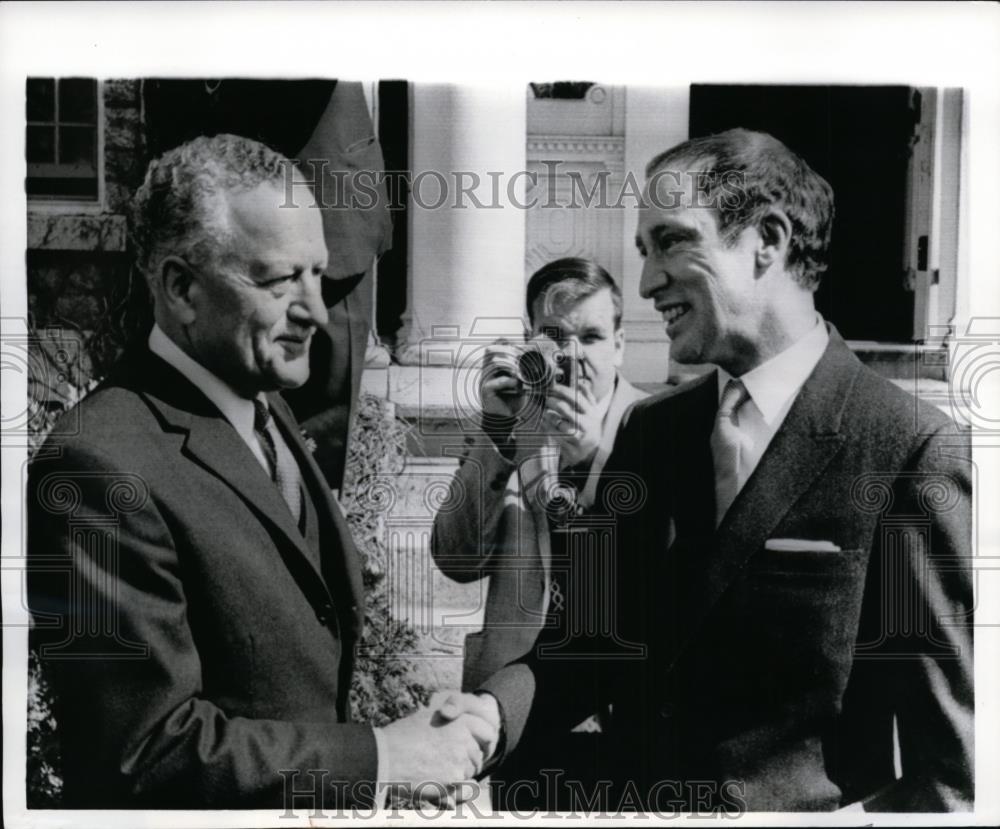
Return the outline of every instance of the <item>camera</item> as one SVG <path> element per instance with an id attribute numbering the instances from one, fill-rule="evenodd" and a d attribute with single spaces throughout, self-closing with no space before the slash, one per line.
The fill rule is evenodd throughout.
<path id="1" fill-rule="evenodd" d="M 494 376 L 504 374 L 514 377 L 519 383 L 519 388 L 506 392 L 510 396 L 526 395 L 542 397 L 553 385 L 572 386 L 576 383 L 576 360 L 553 340 L 541 338 L 516 347 L 504 359 L 495 361 L 491 368 L 491 372 Z"/>
<path id="2" fill-rule="evenodd" d="M 560 350 L 556 337 L 544 332 L 525 342 L 525 326 L 522 317 L 500 318 L 484 317 L 473 320 L 467 336 L 458 336 L 464 326 L 434 326 L 430 337 L 420 341 L 416 349 L 418 378 L 408 386 L 417 395 L 417 434 L 431 445 L 446 439 L 477 436 L 482 428 L 482 383 L 495 377 L 506 376 L 517 380 L 503 393 L 515 410 L 512 414 L 521 437 L 531 435 L 548 436 L 550 430 L 539 423 L 541 405 L 549 391 L 560 383 L 574 389 L 585 372 L 576 342 L 565 342 Z M 538 356 L 521 357 L 531 352 L 542 352 Z"/>

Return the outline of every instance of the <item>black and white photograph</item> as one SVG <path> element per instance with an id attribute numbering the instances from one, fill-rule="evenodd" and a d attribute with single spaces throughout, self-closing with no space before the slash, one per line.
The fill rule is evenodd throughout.
<path id="1" fill-rule="evenodd" d="M 467 823 L 735 820 L 753 825 L 995 825 L 1000 818 L 1000 530 L 995 513 L 1000 425 L 1000 89 L 1000 13 L 990 4 L 458 3 L 72 4 L 25 3 L 0 7 L 2 383 L 3 810 L 8 826 L 264 826 Z"/>

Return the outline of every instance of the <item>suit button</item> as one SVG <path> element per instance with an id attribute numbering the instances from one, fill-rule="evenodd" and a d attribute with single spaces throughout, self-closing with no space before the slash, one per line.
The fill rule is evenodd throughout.
<path id="1" fill-rule="evenodd" d="M 321 625 L 328 625 L 333 618 L 333 606 L 326 602 L 317 612 L 317 618 Z"/>
<path id="2" fill-rule="evenodd" d="M 668 702 L 662 705 L 659 710 L 659 714 L 661 718 L 667 720 L 672 718 L 675 713 L 675 708 L 673 704 Z"/>

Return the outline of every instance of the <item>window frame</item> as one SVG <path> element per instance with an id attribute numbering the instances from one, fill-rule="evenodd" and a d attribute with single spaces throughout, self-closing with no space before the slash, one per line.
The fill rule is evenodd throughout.
<path id="1" fill-rule="evenodd" d="M 105 110 L 103 81 L 99 78 L 93 78 L 96 84 L 96 107 L 95 111 L 96 125 L 96 163 L 97 193 L 95 198 L 77 199 L 61 196 L 48 197 L 26 194 L 28 209 L 35 213 L 61 214 L 70 213 L 104 213 L 106 196 L 104 147 L 105 137 Z M 29 177 L 31 168 L 38 163 L 30 164 L 26 161 L 26 144 L 25 146 L 25 178 Z M 58 87 L 55 96 L 55 106 L 58 111 Z M 61 166 L 56 163 L 44 165 L 51 168 Z M 57 83 L 64 78 L 52 77 Z M 56 121 L 56 132 L 60 122 Z M 26 118 L 25 127 L 29 124 Z"/>

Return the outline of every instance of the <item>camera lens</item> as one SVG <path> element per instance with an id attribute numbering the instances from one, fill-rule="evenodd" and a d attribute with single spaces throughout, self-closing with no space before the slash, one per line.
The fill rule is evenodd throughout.
<path id="1" fill-rule="evenodd" d="M 539 349 L 527 349 L 519 356 L 519 369 L 523 383 L 530 388 L 543 388 L 548 386 L 552 379 L 550 367 L 545 356 Z"/>

